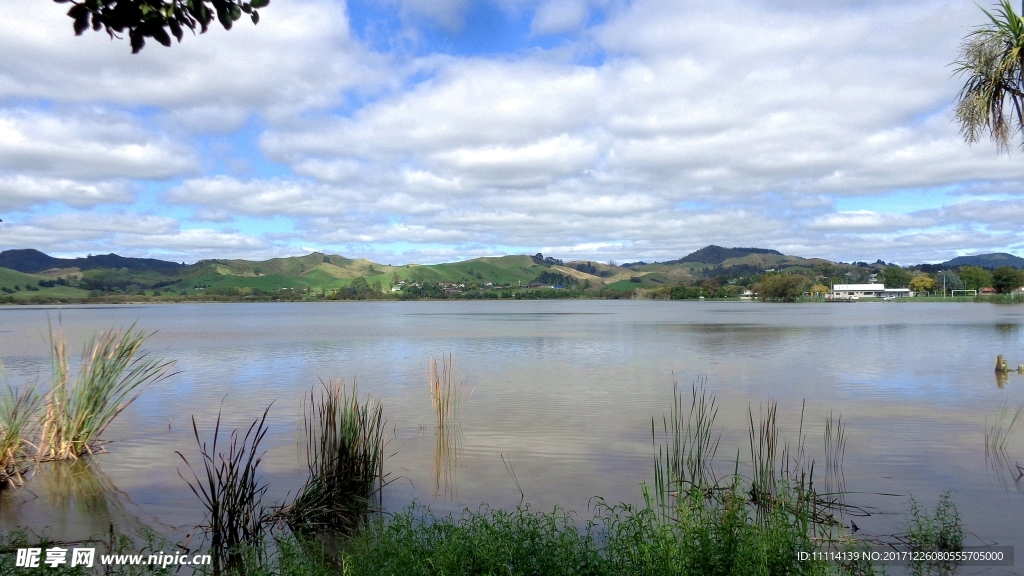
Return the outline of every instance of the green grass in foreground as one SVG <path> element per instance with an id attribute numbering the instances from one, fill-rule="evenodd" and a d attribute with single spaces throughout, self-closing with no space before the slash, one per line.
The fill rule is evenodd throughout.
<path id="1" fill-rule="evenodd" d="M 664 524 L 653 509 L 599 504 L 595 517 L 581 526 L 573 515 L 558 508 L 549 513 L 532 510 L 528 505 L 512 511 L 485 508 L 437 518 L 425 507 L 413 505 L 398 514 L 369 523 L 363 532 L 344 543 L 339 551 L 328 554 L 318 542 L 304 544 L 290 535 L 277 543 L 277 551 L 261 564 L 254 553 L 238 573 L 261 575 L 325 576 L 329 575 L 364 576 L 491 575 L 515 576 L 694 575 L 706 576 L 775 575 L 875 575 L 874 567 L 842 565 L 796 560 L 796 551 L 818 549 L 795 524 L 781 517 L 753 523 L 740 506 L 701 511 L 700 521 L 692 524 Z"/>
<path id="2" fill-rule="evenodd" d="M 458 515 L 435 516 L 428 508 L 415 504 L 394 515 L 376 517 L 359 533 L 328 552 L 320 539 L 301 539 L 289 533 L 247 549 L 242 564 L 221 573 L 258 576 L 467 575 L 537 576 L 758 575 L 835 575 L 866 576 L 880 573 L 867 564 L 848 565 L 796 560 L 795 551 L 817 549 L 791 517 L 782 513 L 756 520 L 742 512 L 744 506 L 692 508 L 689 522 L 666 524 L 651 507 L 607 506 L 599 500 L 593 520 L 580 524 L 574 515 L 558 508 L 547 514 L 524 506 L 512 511 L 483 508 Z M 964 534 L 956 508 L 948 495 L 942 496 L 933 516 L 911 499 L 907 523 L 906 543 L 911 550 L 958 549 Z M 25 570 L 14 567 L 15 550 L 23 546 L 50 547 L 51 542 L 30 538 L 23 532 L 0 537 L 0 574 L 18 574 Z M 147 554 L 178 549 L 149 531 L 131 538 L 119 537 L 114 542 L 115 554 Z M 117 575 L 170 574 L 174 571 L 122 565 L 103 572 Z M 912 574 L 953 574 L 957 567 L 949 565 L 912 565 Z M 32 573 L 86 575 L 86 570 L 64 566 L 53 569 L 42 566 Z M 97 555 L 106 553 L 108 538 L 97 538 L 81 545 L 96 545 Z M 213 574 L 212 567 L 203 567 L 197 574 Z M 742 502 L 742 493 L 734 501 Z"/>

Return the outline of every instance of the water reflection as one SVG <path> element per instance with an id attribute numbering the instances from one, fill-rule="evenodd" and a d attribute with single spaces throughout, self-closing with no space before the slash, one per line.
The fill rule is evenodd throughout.
<path id="1" fill-rule="evenodd" d="M 467 398 L 466 383 L 457 380 L 456 375 L 455 359 L 453 355 L 442 356 L 440 365 L 434 357 L 430 361 L 430 389 L 435 418 L 435 439 L 433 464 L 434 478 L 434 498 L 442 497 L 453 501 L 457 495 L 457 473 L 459 462 L 463 455 L 464 440 L 462 426 L 462 416 L 463 404 Z"/>
<path id="2" fill-rule="evenodd" d="M 1024 468 L 1010 454 L 1016 447 L 1014 431 L 1019 425 L 1024 414 L 1024 404 L 1012 413 L 1004 402 L 995 416 L 991 418 L 987 417 L 985 421 L 986 426 L 984 444 L 986 462 L 990 470 L 994 472 L 1003 488 L 1008 490 L 1011 482 L 1019 492 L 1024 493 Z"/>
<path id="3" fill-rule="evenodd" d="M 129 496 L 118 488 L 90 457 L 77 460 L 45 463 L 37 466 L 25 487 L 15 490 L 8 490 L 0 495 L 0 524 L 7 526 L 39 526 L 44 518 L 45 524 L 64 539 L 84 539 L 108 533 L 113 526 L 120 532 L 136 532 L 143 525 L 125 507 L 131 503 Z"/>
<path id="4" fill-rule="evenodd" d="M 849 490 L 860 493 L 913 493 L 924 501 L 948 489 L 956 491 L 967 527 L 989 538 L 1024 546 L 1019 524 L 1024 502 L 1014 490 L 1008 495 L 986 467 L 982 424 L 1005 399 L 1011 407 L 1024 402 L 1024 376 L 1005 374 L 992 387 L 993 355 L 1003 350 L 1016 368 L 1015 351 L 1024 350 L 1023 308 L 969 304 L 845 305 L 772 305 L 729 303 L 555 301 L 551 302 L 446 302 L 247 305 L 229 304 L 64 308 L 63 321 L 73 343 L 98 330 L 139 320 L 139 326 L 159 331 L 150 343 L 156 354 L 180 360 L 181 375 L 147 391 L 107 432 L 114 445 L 99 461 L 117 486 L 145 509 L 147 521 L 190 527 L 202 512 L 177 474 L 176 450 L 194 450 L 189 417 L 212 424 L 222 399 L 232 427 L 276 399 L 266 466 L 281 499 L 301 483 L 301 466 L 295 465 L 294 430 L 301 425 L 300 399 L 321 374 L 357 374 L 364 389 L 382 400 L 387 418 L 404 439 L 385 466 L 402 480 L 389 486 L 388 503 L 396 510 L 416 498 L 444 512 L 482 503 L 513 507 L 522 497 L 519 480 L 534 507 L 562 506 L 583 513 L 592 495 L 640 504 L 640 485 L 651 474 L 651 418 L 665 414 L 674 372 L 682 382 L 705 376 L 722 403 L 723 441 L 734 447 L 747 447 L 747 407 L 773 399 L 788 407 L 786 433 L 797 433 L 800 402 L 807 400 L 807 422 L 821 423 L 833 408 L 848 426 L 845 477 Z M 46 309 L 0 308 L 0 355 L 15 361 L 8 376 L 17 383 L 47 371 Z M 461 420 L 466 434 L 442 434 L 424 390 L 425 362 L 451 351 L 459 357 L 460 377 L 468 377 L 477 389 Z M 28 487 L 40 495 L 21 510 L 3 500 L 0 527 L 6 531 L 15 517 L 36 527 L 56 524 L 44 492 L 30 479 Z M 865 530 L 888 534 L 901 529 L 897 516 L 876 516 Z M 1013 466 L 1024 459 L 1011 442 L 1004 472 L 1007 487 L 1014 482 Z M 894 504 L 864 496 L 868 504 L 891 510 Z M 101 514 L 117 515 L 116 506 L 98 504 Z M 102 520 L 83 530 L 104 532 Z"/>
<path id="5" fill-rule="evenodd" d="M 1020 325 L 1016 323 L 995 323 L 995 329 L 1002 334 L 1007 335 L 1016 335 L 1020 328 Z"/>

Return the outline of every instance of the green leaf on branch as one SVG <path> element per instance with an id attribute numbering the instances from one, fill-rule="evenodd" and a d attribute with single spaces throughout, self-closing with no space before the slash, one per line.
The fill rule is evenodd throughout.
<path id="1" fill-rule="evenodd" d="M 172 44 L 169 36 L 165 30 L 161 27 L 158 27 L 153 30 L 152 37 L 156 40 L 161 44 L 168 47 Z"/>
<path id="2" fill-rule="evenodd" d="M 255 25 L 260 19 L 256 9 L 269 5 L 269 0 L 256 0 L 249 2 L 242 0 L 52 0 L 56 3 L 74 3 L 67 14 L 73 21 L 73 29 L 76 35 L 81 35 L 91 26 L 95 31 L 104 30 L 113 38 L 120 39 L 120 34 L 127 31 L 133 53 L 137 53 L 145 46 L 146 38 L 152 38 L 164 46 L 170 46 L 172 36 L 179 42 L 183 41 L 185 27 L 194 32 L 199 28 L 199 33 L 205 33 L 215 17 L 225 29 L 230 30 L 234 22 L 240 19 L 243 13 L 248 14 Z"/>

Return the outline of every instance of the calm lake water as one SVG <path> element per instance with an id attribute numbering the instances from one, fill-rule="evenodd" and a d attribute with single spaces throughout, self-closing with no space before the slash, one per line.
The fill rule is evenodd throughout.
<path id="1" fill-rule="evenodd" d="M 742 302 L 576 301 L 154 305 L 50 308 L 0 307 L 0 354 L 11 384 L 49 379 L 47 321 L 62 325 L 74 351 L 95 331 L 134 323 L 156 332 L 148 348 L 177 362 L 177 375 L 147 390 L 107 431 L 109 453 L 96 457 L 99 473 L 63 470 L 77 479 L 70 483 L 41 472 L 22 490 L 0 497 L 0 530 L 25 525 L 69 539 L 107 531 L 108 522 L 147 524 L 179 539 L 203 517 L 180 472 L 189 475 L 176 451 L 196 459 L 190 418 L 208 438 L 221 405 L 227 426 L 246 426 L 272 401 L 265 467 L 272 501 L 293 493 L 302 481 L 298 441 L 302 399 L 321 378 L 357 379 L 360 392 L 381 398 L 392 439 L 386 469 L 393 481 L 386 491 L 385 505 L 395 510 L 416 499 L 444 511 L 480 505 L 515 506 L 522 497 L 501 457 L 509 459 L 527 502 L 545 510 L 559 504 L 587 517 L 590 497 L 600 496 L 609 501 L 642 502 L 640 483 L 652 477 L 651 422 L 669 411 L 675 381 L 687 392 L 699 378 L 718 396 L 721 470 L 727 472 L 738 447 L 746 459 L 748 408 L 757 416 L 769 400 L 777 401 L 782 429 L 795 441 L 802 403 L 806 402 L 804 431 L 812 450 L 823 455 L 820 438 L 830 411 L 847 421 L 845 479 L 852 503 L 873 507 L 878 514 L 856 520 L 863 533 L 899 533 L 908 493 L 931 507 L 943 491 L 953 491 L 973 545 L 985 542 L 1013 545 L 1024 555 L 1024 494 L 985 459 L 985 431 L 1004 404 L 1012 410 L 1024 404 L 1024 377 L 1015 373 L 1001 386 L 993 375 L 994 355 L 1002 352 L 1013 367 L 1024 362 L 1024 307 L 977 304 L 880 303 L 783 305 Z M 454 353 L 460 378 L 472 392 L 463 409 L 464 454 L 457 470 L 455 498 L 435 497 L 433 424 L 427 380 L 429 358 Z M 1011 458 L 1024 464 L 1024 434 L 1019 428 L 1008 445 Z"/>

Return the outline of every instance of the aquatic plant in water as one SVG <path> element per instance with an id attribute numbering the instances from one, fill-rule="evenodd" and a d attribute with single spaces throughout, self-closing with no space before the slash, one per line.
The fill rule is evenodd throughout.
<path id="1" fill-rule="evenodd" d="M 321 391 L 312 390 L 304 407 L 304 422 L 308 477 L 292 503 L 275 512 L 275 516 L 285 521 L 293 532 L 302 534 L 351 532 L 365 521 L 369 514 L 379 509 L 381 492 L 386 482 L 383 467 L 385 440 L 381 404 L 374 398 L 359 399 L 355 382 L 349 391 L 343 379 L 321 382 Z"/>
<path id="2" fill-rule="evenodd" d="M 906 525 L 906 532 L 903 539 L 910 551 L 919 552 L 954 552 L 963 550 L 963 528 L 960 516 L 950 493 L 945 491 L 940 498 L 932 515 L 911 496 L 910 501 L 910 509 Z M 911 564 L 912 574 L 951 574 L 955 572 L 958 564 L 954 562 L 915 561 Z"/>
<path id="3" fill-rule="evenodd" d="M 99 437 L 114 419 L 140 395 L 144 387 L 168 377 L 174 362 L 152 357 L 140 348 L 152 334 L 136 330 L 134 324 L 126 330 L 109 330 L 91 339 L 84 347 L 81 367 L 74 378 L 70 375 L 65 335 L 51 332 L 51 349 L 53 364 L 53 382 L 45 400 L 45 413 L 42 419 L 39 458 L 45 460 L 74 459 L 101 449 Z"/>
<path id="4" fill-rule="evenodd" d="M 466 383 L 458 381 L 456 377 L 456 363 L 453 355 L 441 356 L 441 364 L 434 357 L 430 359 L 428 382 L 435 419 L 434 475 L 435 498 L 443 493 L 446 498 L 454 498 L 457 492 L 456 484 L 458 463 L 462 455 L 463 445 L 463 432 L 461 427 L 463 403 L 472 394 L 472 390 L 467 392 Z"/>
<path id="5" fill-rule="evenodd" d="M 230 432 L 226 453 L 221 442 L 221 413 L 219 412 L 214 429 L 212 441 L 209 445 L 201 439 L 195 419 L 191 420 L 203 467 L 204 477 L 200 478 L 185 456 L 177 452 L 191 472 L 192 480 L 182 476 L 205 508 L 206 520 L 199 526 L 210 538 L 210 552 L 213 557 L 214 572 L 240 565 L 247 552 L 262 550 L 261 546 L 269 514 L 262 501 L 268 486 L 258 478 L 258 470 L 264 454 L 259 447 L 267 432 L 266 420 L 270 409 L 269 405 L 260 418 L 254 420 L 242 437 L 237 429 Z"/>
<path id="6" fill-rule="evenodd" d="M 842 514 L 862 512 L 842 501 L 842 457 L 845 451 L 845 433 L 842 419 L 829 417 L 824 437 L 826 446 L 825 491 L 815 488 L 814 460 L 807 456 L 803 431 L 803 411 L 796 447 L 780 440 L 776 403 L 769 403 L 763 415 L 756 419 L 750 409 L 748 430 L 750 462 L 741 464 L 738 452 L 731 473 L 719 476 L 713 465 L 721 436 L 713 431 L 717 410 L 715 396 L 707 391 L 704 380 L 694 384 L 688 401 L 676 386 L 670 415 L 663 418 L 660 434 L 652 420 L 652 438 L 656 445 L 654 482 L 652 487 L 644 486 L 648 507 L 655 512 L 661 524 L 703 536 L 711 546 L 714 539 L 731 538 L 745 530 L 748 524 L 785 536 L 789 544 L 810 550 L 844 537 Z"/>
<path id="7" fill-rule="evenodd" d="M 1004 488 L 1008 487 L 1007 477 L 1011 478 L 1018 490 L 1024 491 L 1024 470 L 1019 463 L 1013 461 L 1007 450 L 1014 431 L 1024 412 L 1024 404 L 1011 414 L 1006 403 L 1004 401 L 990 426 L 986 417 L 986 424 L 984 440 L 986 461 L 991 469 L 996 473 L 997 477 Z"/>
<path id="8" fill-rule="evenodd" d="M 28 438 L 34 438 L 37 432 L 37 419 L 41 404 L 41 398 L 33 387 L 26 387 L 19 390 L 4 382 L 0 387 L 0 489 L 10 486 L 19 486 L 23 484 L 23 475 L 31 458 L 30 453 L 37 448 Z"/>

